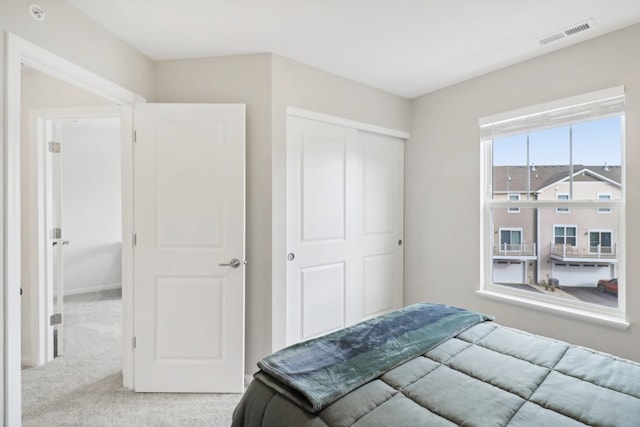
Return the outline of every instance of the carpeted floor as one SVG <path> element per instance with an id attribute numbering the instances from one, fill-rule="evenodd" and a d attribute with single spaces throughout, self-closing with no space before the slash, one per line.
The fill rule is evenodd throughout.
<path id="1" fill-rule="evenodd" d="M 85 427 L 130 426 L 142 427 L 179 426 L 230 426 L 232 412 L 241 396 L 234 394 L 192 394 L 136 393 L 122 387 L 121 364 L 121 297 L 117 291 L 105 292 L 68 297 L 65 301 L 65 320 L 64 355 L 41 367 L 22 370 L 23 425 L 27 427 L 54 426 L 81 426 Z"/>

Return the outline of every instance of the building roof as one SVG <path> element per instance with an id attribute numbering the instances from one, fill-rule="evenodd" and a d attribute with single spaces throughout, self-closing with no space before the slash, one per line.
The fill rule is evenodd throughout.
<path id="1" fill-rule="evenodd" d="M 570 169 L 569 165 L 536 165 L 531 167 L 523 166 L 495 166 L 493 169 L 493 192 L 509 192 L 526 193 L 527 183 L 527 174 L 530 174 L 530 180 L 531 192 L 535 193 L 545 188 L 568 179 L 570 174 Z M 621 166 L 607 166 L 606 164 L 597 166 L 573 165 L 574 177 L 574 182 L 595 181 L 606 181 L 619 186 L 621 183 Z"/>

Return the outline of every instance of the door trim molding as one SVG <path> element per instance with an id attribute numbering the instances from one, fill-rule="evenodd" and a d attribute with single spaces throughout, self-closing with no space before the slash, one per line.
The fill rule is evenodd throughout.
<path id="1" fill-rule="evenodd" d="M 295 107 L 287 106 L 287 116 L 291 116 L 309 119 L 325 123 L 337 125 L 368 132 L 395 137 L 406 140 L 410 139 L 410 133 L 405 131 L 397 130 L 352 120 L 317 112 L 302 109 Z"/>
<path id="2" fill-rule="evenodd" d="M 21 336 L 20 332 L 21 318 L 20 307 L 21 255 L 20 157 L 21 143 L 21 68 L 23 64 L 123 106 L 123 136 L 127 125 L 131 132 L 131 106 L 137 102 L 145 102 L 144 98 L 92 72 L 11 33 L 6 33 L 5 44 L 6 48 L 5 101 L 5 136 L 2 151 L 4 155 L 3 162 L 5 174 L 1 177 L 4 191 L 0 212 L 3 224 L 3 252 L 0 258 L 0 272 L 4 280 L 4 294 L 0 296 L 4 311 L 4 322 L 2 330 L 4 346 L 4 351 L 0 356 L 3 362 L 4 386 L 2 393 L 3 404 L 1 417 L 6 425 L 20 426 L 22 417 L 21 402 Z M 123 161 L 123 190 L 126 184 L 131 184 L 131 173 L 126 170 L 132 163 Z M 127 321 L 131 323 L 131 318 L 123 312 L 124 331 L 127 332 Z M 123 309 L 124 311 L 125 283 L 130 277 L 125 277 L 123 264 Z M 133 207 L 123 193 L 123 209 Z M 124 222 L 129 221 L 133 216 L 123 215 L 123 234 L 126 228 Z M 132 132 L 122 142 L 131 141 Z M 126 358 L 123 354 L 123 371 L 126 367 Z M 128 255 L 123 252 L 123 259 L 131 254 L 130 250 Z M 123 146 L 123 153 L 129 150 Z M 125 121 L 128 112 L 129 122 Z"/>

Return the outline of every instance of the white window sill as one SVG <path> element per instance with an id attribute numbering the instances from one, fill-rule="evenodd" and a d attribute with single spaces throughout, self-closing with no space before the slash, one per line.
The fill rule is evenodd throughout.
<path id="1" fill-rule="evenodd" d="M 600 313 L 576 307 L 570 307 L 546 301 L 536 300 L 517 295 L 489 290 L 479 290 L 475 292 L 481 297 L 510 303 L 557 314 L 582 320 L 614 327 L 621 329 L 626 329 L 630 327 L 630 322 L 618 316 L 605 313 Z"/>

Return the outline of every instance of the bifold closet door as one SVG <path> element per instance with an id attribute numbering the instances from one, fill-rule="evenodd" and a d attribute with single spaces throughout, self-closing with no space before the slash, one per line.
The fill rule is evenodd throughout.
<path id="1" fill-rule="evenodd" d="M 287 122 L 287 280 L 286 289 L 287 345 L 330 332 L 402 306 L 402 241 L 403 201 L 403 140 L 342 126 L 297 117 L 289 116 Z"/>

